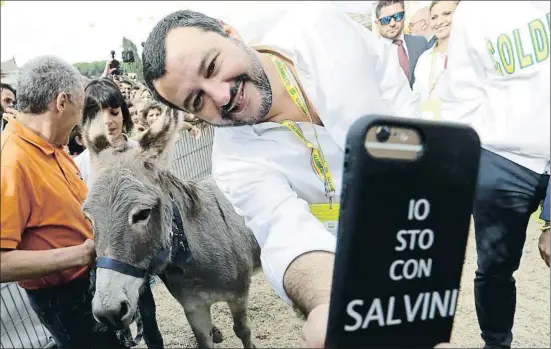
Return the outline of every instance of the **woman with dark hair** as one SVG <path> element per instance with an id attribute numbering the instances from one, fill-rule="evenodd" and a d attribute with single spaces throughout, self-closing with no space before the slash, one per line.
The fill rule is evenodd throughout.
<path id="1" fill-rule="evenodd" d="M 82 124 L 86 124 L 92 119 L 102 116 L 108 132 L 108 137 L 111 143 L 126 142 L 128 147 L 133 148 L 137 147 L 138 143 L 134 140 L 130 139 L 128 135 L 132 132 L 134 127 L 128 107 L 121 92 L 115 82 L 107 78 L 102 78 L 92 81 L 85 87 L 85 101 Z M 89 189 L 91 185 L 91 175 L 90 155 L 87 149 L 73 159 L 80 170 L 83 179 Z"/>

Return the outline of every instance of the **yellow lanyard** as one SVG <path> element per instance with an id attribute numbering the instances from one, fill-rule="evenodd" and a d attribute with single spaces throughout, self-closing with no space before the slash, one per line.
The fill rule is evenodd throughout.
<path id="1" fill-rule="evenodd" d="M 303 132 L 299 126 L 294 121 L 288 120 L 281 121 L 281 124 L 286 127 L 311 150 L 311 161 L 312 167 L 317 176 L 324 184 L 325 190 L 325 194 L 329 201 L 329 204 L 332 205 L 332 199 L 335 189 L 330 171 L 319 142 L 317 132 L 313 123 L 312 118 L 304 98 L 292 73 L 287 65 L 279 58 L 271 54 L 268 54 L 276 66 L 277 70 L 288 93 L 296 105 L 308 119 L 312 125 L 315 135 L 317 147 L 305 137 Z"/>
<path id="2" fill-rule="evenodd" d="M 432 79 L 434 78 L 434 73 L 436 57 L 436 52 L 433 48 L 431 62 L 431 66 L 429 80 L 429 101 L 431 98 L 431 96 L 440 79 L 444 73 L 446 69 L 445 69 L 440 73 L 436 79 Z"/>

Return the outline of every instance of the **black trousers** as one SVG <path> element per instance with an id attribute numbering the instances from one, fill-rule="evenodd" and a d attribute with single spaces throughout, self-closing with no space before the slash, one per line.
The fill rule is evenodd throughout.
<path id="1" fill-rule="evenodd" d="M 549 181 L 549 175 L 536 173 L 494 153 L 482 149 L 481 160 L 474 209 L 474 216 L 477 256 L 477 269 L 474 285 L 476 309 L 482 337 L 487 347 L 498 348 L 510 348 L 512 340 L 512 332 L 516 303 L 516 286 L 513 274 L 519 267 L 526 236 L 527 227 L 530 217 L 544 198 Z"/>

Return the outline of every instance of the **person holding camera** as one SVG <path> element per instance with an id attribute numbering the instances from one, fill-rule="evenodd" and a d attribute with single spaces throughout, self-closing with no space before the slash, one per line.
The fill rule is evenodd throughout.
<path id="1" fill-rule="evenodd" d="M 119 61 L 115 59 L 115 52 L 113 49 L 110 53 L 111 57 L 111 59 L 106 62 L 106 64 L 102 77 L 117 76 L 117 77 L 121 75 L 121 65 Z"/>
<path id="2" fill-rule="evenodd" d="M 402 72 L 393 45 L 377 37 L 330 3 L 297 4 L 286 10 L 270 24 L 257 46 L 248 46 L 232 27 L 203 14 L 191 11 L 178 11 L 167 16 L 156 25 L 145 42 L 143 54 L 144 79 L 155 98 L 172 108 L 182 110 L 216 126 L 213 148 L 213 178 L 255 235 L 262 249 L 261 258 L 265 275 L 277 294 L 309 317 L 309 323 L 324 325 L 323 311 L 314 311 L 328 306 L 331 289 L 345 139 L 350 124 L 366 114 L 378 114 L 412 116 L 418 108 L 407 78 Z"/>

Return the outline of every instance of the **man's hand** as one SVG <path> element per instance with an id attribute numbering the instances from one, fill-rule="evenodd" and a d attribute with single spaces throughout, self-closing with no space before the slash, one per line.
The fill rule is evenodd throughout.
<path id="1" fill-rule="evenodd" d="M 322 304 L 319 305 L 311 311 L 302 329 L 302 335 L 300 344 L 302 348 L 325 348 L 325 343 L 328 319 L 329 311 L 329 304 Z M 452 348 L 456 347 L 449 343 L 440 343 L 434 347 L 437 348 Z"/>
<path id="2" fill-rule="evenodd" d="M 548 267 L 550 266 L 550 251 L 551 247 L 550 246 L 551 242 L 550 237 L 550 229 L 548 225 L 542 232 L 541 236 L 540 236 L 538 245 L 541 258 L 542 258 Z"/>
<path id="3" fill-rule="evenodd" d="M 81 248 L 82 252 L 82 265 L 85 266 L 91 266 L 95 264 L 96 255 L 95 248 L 95 244 L 93 240 L 89 239 L 87 239 L 80 245 L 78 246 Z"/>
<path id="4" fill-rule="evenodd" d="M 201 130 L 194 126 L 189 130 L 190 135 L 195 139 L 197 140 L 198 139 L 201 137 Z"/>
<path id="5" fill-rule="evenodd" d="M 300 344 L 302 348 L 325 348 L 325 341 L 327 328 L 329 309 L 329 304 L 321 304 L 316 307 L 310 312 L 304 325 L 303 325 Z"/>
<path id="6" fill-rule="evenodd" d="M 137 124 L 136 126 L 135 124 L 136 131 L 140 133 L 145 131 L 146 129 L 143 125 L 139 124 Z"/>

